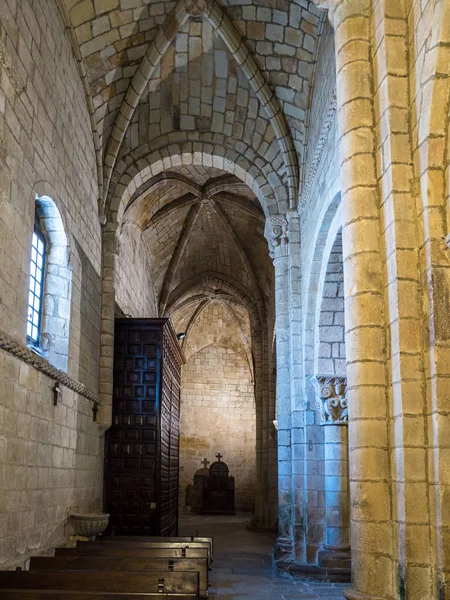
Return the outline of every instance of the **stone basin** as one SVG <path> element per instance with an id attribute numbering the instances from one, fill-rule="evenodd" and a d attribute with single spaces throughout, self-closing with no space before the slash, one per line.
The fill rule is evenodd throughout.
<path id="1" fill-rule="evenodd" d="M 89 513 L 81 514 L 75 513 L 70 515 L 71 520 L 77 535 L 84 537 L 89 537 L 101 535 L 105 530 L 108 524 L 109 518 L 109 514 L 105 513 Z"/>

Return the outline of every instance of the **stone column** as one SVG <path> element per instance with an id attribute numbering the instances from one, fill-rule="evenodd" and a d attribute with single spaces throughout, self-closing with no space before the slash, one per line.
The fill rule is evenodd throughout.
<path id="1" fill-rule="evenodd" d="M 97 419 L 100 428 L 105 431 L 111 426 L 112 412 L 113 380 L 114 346 L 115 300 L 116 263 L 119 250 L 119 242 L 116 231 L 117 225 L 108 222 L 104 227 L 102 238 L 102 295 L 101 318 L 101 339 L 99 385 L 100 405 L 99 414 Z"/>
<path id="2" fill-rule="evenodd" d="M 392 599 L 397 597 L 393 540 L 394 536 L 391 489 L 390 455 L 386 353 L 386 328 L 384 298 L 382 232 L 380 224 L 380 203 L 376 161 L 377 151 L 371 40 L 372 0 L 313 0 L 319 6 L 330 9 L 329 17 L 335 31 L 337 87 L 337 103 L 343 224 L 343 247 L 345 294 L 345 317 L 347 364 L 347 395 L 349 403 L 349 456 L 351 503 L 352 589 L 345 592 L 347 600 Z"/>
<path id="3" fill-rule="evenodd" d="M 284 216 L 278 215 L 267 219 L 265 235 L 269 243 L 270 255 L 274 262 L 275 274 L 276 343 L 277 381 L 278 458 L 278 539 L 276 545 L 275 559 L 280 560 L 293 560 L 292 483 L 291 419 L 290 378 L 290 346 L 289 281 L 288 223 Z"/>
<path id="4" fill-rule="evenodd" d="M 350 536 L 349 503 L 348 448 L 348 418 L 347 383 L 346 378 L 333 375 L 315 375 L 311 380 L 314 386 L 321 415 L 321 423 L 325 430 L 324 440 L 325 444 L 325 507 L 326 529 L 326 542 L 323 549 L 319 554 L 319 566 L 326 568 L 335 568 L 350 569 Z"/>
<path id="5" fill-rule="evenodd" d="M 278 480 L 278 509 L 279 535 L 275 550 L 275 559 L 291 562 L 304 560 L 305 549 L 304 538 L 304 488 L 303 484 L 304 470 L 304 445 L 303 412 L 301 390 L 301 341 L 299 324 L 301 320 L 300 235 L 299 217 L 297 211 L 289 210 L 285 217 L 279 215 L 268 218 L 266 225 L 266 233 L 275 267 L 276 344 L 277 374 Z"/>
<path id="6" fill-rule="evenodd" d="M 290 390 L 291 434 L 292 470 L 291 488 L 294 553 L 294 559 L 298 564 L 306 561 L 305 500 L 305 440 L 303 382 L 302 375 L 303 353 L 301 331 L 302 314 L 301 293 L 301 274 L 300 219 L 297 210 L 291 210 L 287 212 L 289 248 L 289 319 L 290 331 L 289 335 L 290 343 Z"/>

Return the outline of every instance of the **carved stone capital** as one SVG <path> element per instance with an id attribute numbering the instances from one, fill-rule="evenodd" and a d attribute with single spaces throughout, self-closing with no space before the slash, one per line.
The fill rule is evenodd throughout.
<path id="1" fill-rule="evenodd" d="M 103 253 L 109 255 L 118 255 L 120 250 L 120 242 L 119 237 L 115 231 L 103 231 Z"/>
<path id="2" fill-rule="evenodd" d="M 348 419 L 347 381 L 346 377 L 333 375 L 315 375 L 310 379 L 315 388 L 318 403 L 321 413 L 321 425 L 348 425 Z"/>
<path id="3" fill-rule="evenodd" d="M 266 239 L 268 240 L 270 257 L 274 260 L 281 257 L 288 256 L 288 221 L 284 215 L 275 215 L 269 217 L 266 219 L 265 234 Z"/>

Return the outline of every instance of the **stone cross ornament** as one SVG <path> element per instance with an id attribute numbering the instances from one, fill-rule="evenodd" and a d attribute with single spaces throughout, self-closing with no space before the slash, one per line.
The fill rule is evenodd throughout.
<path id="1" fill-rule="evenodd" d="M 210 464 L 210 460 L 209 462 L 205 457 L 202 462 L 201 460 L 201 464 L 205 467 L 203 468 L 207 469 L 209 464 Z"/>
<path id="2" fill-rule="evenodd" d="M 321 414 L 321 425 L 348 425 L 348 410 L 347 387 L 347 382 L 346 377 L 331 375 L 314 375 L 311 379 L 316 391 L 316 395 Z"/>

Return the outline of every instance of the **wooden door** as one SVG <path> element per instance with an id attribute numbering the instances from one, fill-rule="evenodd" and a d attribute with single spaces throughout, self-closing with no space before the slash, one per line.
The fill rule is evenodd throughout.
<path id="1" fill-rule="evenodd" d="M 164 480 L 161 481 L 161 489 L 164 493 L 164 510 L 162 514 L 161 535 L 174 536 L 178 535 L 178 496 L 179 474 L 179 431 L 180 409 L 181 374 L 178 344 L 171 335 L 165 335 L 163 342 L 163 366 L 162 407 L 161 414 L 165 413 L 165 421 L 168 425 L 164 447 L 165 453 L 163 457 L 163 446 L 161 446 L 161 465 L 165 461 L 166 467 Z"/>
<path id="2" fill-rule="evenodd" d="M 106 434 L 105 481 L 105 510 L 110 513 L 109 533 L 128 534 L 159 535 L 159 450 L 158 446 L 159 430 L 159 408 L 161 368 L 162 329 L 151 324 L 150 320 L 117 319 L 115 330 L 114 385 L 112 426 Z"/>

